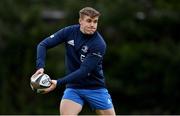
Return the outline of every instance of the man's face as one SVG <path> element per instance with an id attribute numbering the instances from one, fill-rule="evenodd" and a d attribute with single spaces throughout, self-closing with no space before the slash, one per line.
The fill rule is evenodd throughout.
<path id="1" fill-rule="evenodd" d="M 84 17 L 83 15 L 83 17 L 79 19 L 80 26 L 80 30 L 85 34 L 95 34 L 93 33 L 97 30 L 98 18 L 98 17 L 91 18 L 91 17 L 85 15 Z"/>

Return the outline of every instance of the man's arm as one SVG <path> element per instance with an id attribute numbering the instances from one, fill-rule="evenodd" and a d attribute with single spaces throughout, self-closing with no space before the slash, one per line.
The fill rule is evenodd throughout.
<path id="1" fill-rule="evenodd" d="M 71 30 L 71 29 L 67 27 L 63 29 L 62 29 L 50 36 L 45 39 L 38 44 L 37 48 L 37 52 L 36 67 L 37 69 L 42 68 L 46 67 L 45 66 L 45 61 L 47 49 L 54 47 L 63 42 L 67 40 L 64 39 L 66 39 L 69 34 L 70 34 Z"/>
<path id="2" fill-rule="evenodd" d="M 80 68 L 64 77 L 57 80 L 57 85 L 59 85 L 75 82 L 81 79 L 82 78 L 86 77 L 91 73 L 93 69 L 95 69 L 98 64 L 102 59 L 104 54 L 105 54 L 105 46 L 96 46 L 98 47 L 94 47 L 94 48 L 86 57 L 80 67 Z"/>
<path id="3" fill-rule="evenodd" d="M 70 26 L 68 27 L 67 27 L 63 29 L 62 29 L 50 36 L 45 39 L 39 43 L 37 47 L 37 52 L 36 65 L 37 71 L 33 74 L 35 75 L 39 74 L 44 73 L 45 62 L 46 54 L 47 49 L 54 47 L 59 44 L 66 41 L 66 39 L 70 33 L 71 33 L 73 28 Z M 51 80 L 51 84 L 52 83 L 50 87 L 46 89 L 42 90 L 42 93 L 47 93 L 55 89 L 57 84 L 57 80 Z"/>
<path id="4" fill-rule="evenodd" d="M 75 82 L 81 79 L 86 77 L 90 72 L 91 74 L 91 72 L 98 64 L 102 59 L 104 54 L 105 54 L 105 46 L 101 47 L 94 47 L 94 50 L 87 55 L 80 67 L 80 68 L 64 77 L 57 80 L 52 80 L 51 83 L 52 83 L 50 87 L 42 90 L 42 94 L 49 93 L 51 91 L 52 91 L 58 86 L 69 83 Z"/>

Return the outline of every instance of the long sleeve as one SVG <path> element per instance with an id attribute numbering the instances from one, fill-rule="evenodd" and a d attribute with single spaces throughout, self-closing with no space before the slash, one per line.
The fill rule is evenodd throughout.
<path id="1" fill-rule="evenodd" d="M 70 34 L 71 30 L 69 27 L 65 27 L 67 28 L 62 29 L 50 36 L 45 39 L 38 44 L 37 48 L 37 52 L 36 67 L 37 69 L 45 67 L 45 61 L 47 49 L 54 47 L 63 42 L 64 42 L 68 35 Z"/>

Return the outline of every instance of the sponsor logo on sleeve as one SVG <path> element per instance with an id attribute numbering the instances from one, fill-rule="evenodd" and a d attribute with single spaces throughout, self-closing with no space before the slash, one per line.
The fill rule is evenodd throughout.
<path id="1" fill-rule="evenodd" d="M 54 34 L 50 36 L 50 38 L 54 38 Z"/>
<path id="2" fill-rule="evenodd" d="M 92 53 L 92 54 L 101 58 L 102 57 L 101 53 Z"/>

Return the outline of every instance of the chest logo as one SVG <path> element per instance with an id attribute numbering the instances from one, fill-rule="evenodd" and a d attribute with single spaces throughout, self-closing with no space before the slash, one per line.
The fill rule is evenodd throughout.
<path id="1" fill-rule="evenodd" d="M 74 40 L 69 40 L 67 43 L 73 46 L 74 46 Z"/>
<path id="2" fill-rule="evenodd" d="M 85 45 L 81 47 L 83 48 L 81 50 L 85 53 L 87 53 L 88 49 L 89 48 Z"/>

